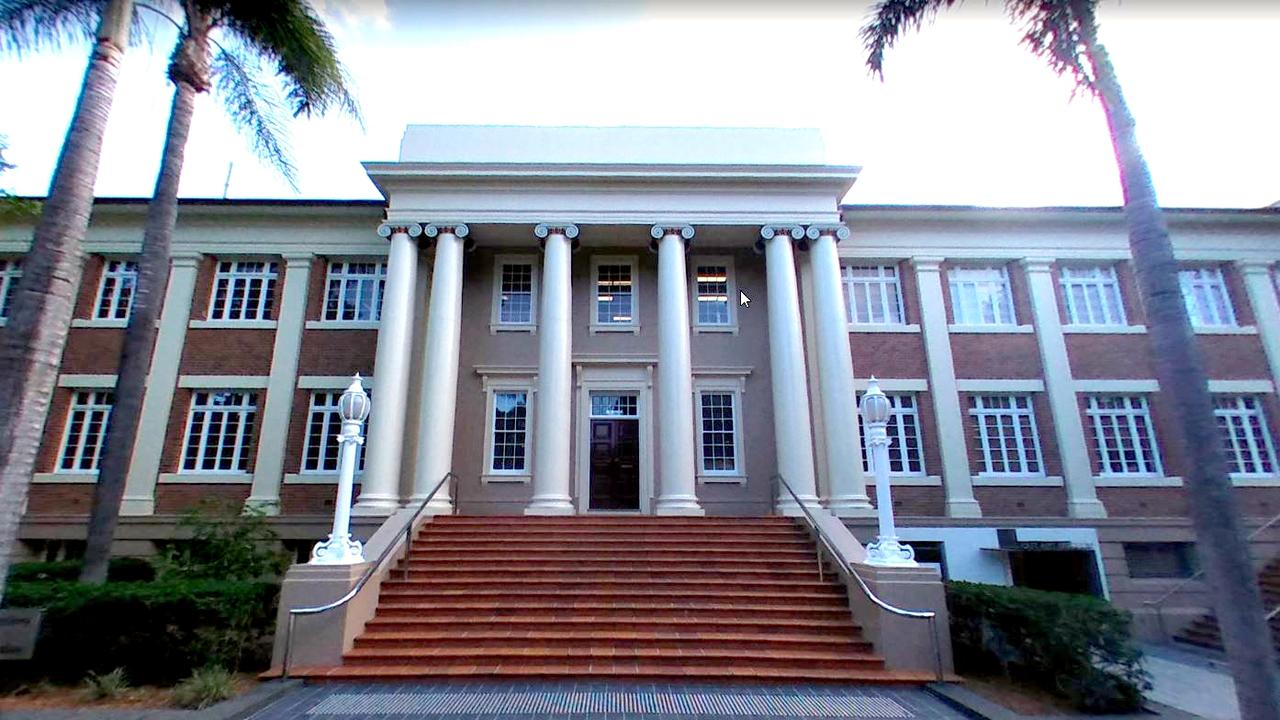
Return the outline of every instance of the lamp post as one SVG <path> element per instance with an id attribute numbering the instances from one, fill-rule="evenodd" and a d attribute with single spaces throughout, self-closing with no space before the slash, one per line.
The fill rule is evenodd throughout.
<path id="1" fill-rule="evenodd" d="M 339 413 L 342 423 L 341 433 L 339 437 L 339 476 L 333 528 L 327 540 L 317 543 L 312 550 L 310 564 L 327 565 L 351 565 L 365 562 L 361 542 L 352 538 L 350 534 L 350 517 L 357 449 L 365 441 L 361 434 L 361 428 L 370 411 L 370 400 L 363 388 L 358 372 L 339 400 Z"/>
<path id="2" fill-rule="evenodd" d="M 889 470 L 887 425 L 891 411 L 890 401 L 880 389 L 877 380 L 872 376 L 861 400 L 859 409 L 863 422 L 866 441 L 870 454 L 870 464 L 875 476 L 879 537 L 867 546 L 867 565 L 913 567 L 917 565 L 912 547 L 899 543 L 896 533 L 889 477 Z"/>

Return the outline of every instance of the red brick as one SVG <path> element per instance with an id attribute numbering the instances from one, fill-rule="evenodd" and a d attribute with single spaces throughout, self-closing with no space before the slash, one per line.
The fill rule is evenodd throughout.
<path id="1" fill-rule="evenodd" d="M 372 375 L 376 352 L 377 330 L 304 330 L 299 360 L 299 375 L 349 376 L 357 372 L 367 377 Z"/>
<path id="2" fill-rule="evenodd" d="M 1067 517 L 1066 493 L 1062 487 L 974 487 L 974 493 L 985 518 L 1017 517 Z"/>
<path id="3" fill-rule="evenodd" d="M 27 515 L 88 515 L 92 504 L 94 484 L 47 484 L 32 484 L 29 489 Z"/>
<path id="4" fill-rule="evenodd" d="M 249 496 L 252 487 L 248 484 L 182 483 L 165 483 L 156 486 L 155 507 L 156 514 L 178 514 L 188 509 L 196 507 L 206 500 L 217 500 L 232 504 L 243 504 Z"/>
<path id="5" fill-rule="evenodd" d="M 61 372 L 67 374 L 116 374 L 125 332 L 123 328 L 70 328 L 62 359 Z"/>

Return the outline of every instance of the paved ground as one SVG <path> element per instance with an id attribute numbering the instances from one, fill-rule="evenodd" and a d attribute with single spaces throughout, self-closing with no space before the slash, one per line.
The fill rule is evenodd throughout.
<path id="1" fill-rule="evenodd" d="M 958 720 L 965 717 L 921 689 L 889 687 L 850 688 L 784 685 L 735 685 L 589 681 L 577 682 L 508 682 L 444 681 L 407 684 L 319 684 L 298 689 L 251 716 L 249 720 L 399 720 L 410 718 L 453 720 L 532 720 L 536 718 L 563 718 L 567 720 L 630 720 L 696 718 L 824 718 Z"/>
<path id="2" fill-rule="evenodd" d="M 1233 679 L 1219 661 L 1207 655 L 1169 646 L 1146 645 L 1142 649 L 1146 655 L 1145 666 L 1151 675 L 1153 687 L 1147 694 L 1149 699 L 1210 720 L 1240 720 Z"/>

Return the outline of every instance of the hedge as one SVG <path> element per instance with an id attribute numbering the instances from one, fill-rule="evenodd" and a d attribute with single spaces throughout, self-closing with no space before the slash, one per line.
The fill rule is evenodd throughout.
<path id="1" fill-rule="evenodd" d="M 1013 680 L 1032 684 L 1071 701 L 1078 709 L 1088 712 L 1131 712 L 1141 707 L 1143 693 L 1150 685 L 1141 663 L 1141 653 L 1132 643 L 1130 613 L 1090 596 L 963 582 L 947 583 L 947 595 L 956 671 L 981 675 L 1003 674 Z"/>
<path id="2" fill-rule="evenodd" d="M 10 567 L 9 582 L 64 581 L 77 581 L 84 563 L 80 560 L 64 560 L 62 561 L 32 562 L 15 563 Z M 110 559 L 108 571 L 108 580 L 112 582 L 136 582 L 153 580 L 157 573 L 148 559 L 123 557 Z"/>
<path id="3" fill-rule="evenodd" d="M 10 583 L 5 600 L 6 606 L 45 608 L 34 659 L 12 669 L 26 676 L 78 682 L 89 672 L 103 673 L 122 666 L 133 684 L 170 684 L 190 675 L 195 669 L 216 663 L 229 669 L 252 670 L 266 669 L 270 659 L 270 640 L 274 627 L 278 585 L 260 582 L 198 581 L 124 582 L 90 585 L 70 581 Z"/>

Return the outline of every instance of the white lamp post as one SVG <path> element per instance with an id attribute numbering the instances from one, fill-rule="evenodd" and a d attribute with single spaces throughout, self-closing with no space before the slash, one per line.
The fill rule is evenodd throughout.
<path id="1" fill-rule="evenodd" d="M 333 528 L 327 540 L 317 543 L 312 550 L 310 564 L 329 565 L 351 565 L 365 562 L 361 542 L 352 538 L 349 531 L 350 516 L 357 448 L 365 442 L 360 430 L 370 411 L 370 400 L 363 388 L 358 372 L 339 400 L 339 412 L 342 422 L 339 456 L 339 476 Z"/>
<path id="2" fill-rule="evenodd" d="M 900 543 L 896 535 L 889 477 L 888 447 L 890 442 L 886 430 L 891 411 L 890 401 L 880 389 L 877 380 L 872 376 L 860 403 L 860 409 L 866 441 L 870 454 L 870 462 L 875 478 L 879 535 L 877 540 L 867 545 L 867 565 L 913 567 L 917 565 L 912 547 Z"/>

